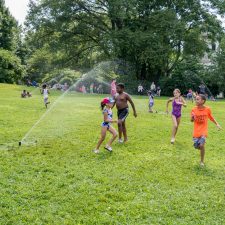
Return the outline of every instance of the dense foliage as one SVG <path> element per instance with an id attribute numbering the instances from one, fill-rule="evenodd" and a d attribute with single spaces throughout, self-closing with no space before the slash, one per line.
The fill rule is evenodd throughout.
<path id="1" fill-rule="evenodd" d="M 55 54 L 61 53 L 60 63 L 72 66 L 89 66 L 96 62 L 106 59 L 112 59 L 119 58 L 127 61 L 134 65 L 134 70 L 136 78 L 142 80 L 153 80 L 157 81 L 161 76 L 169 76 L 173 71 L 184 59 L 194 57 L 199 58 L 208 50 L 207 41 L 215 41 L 220 38 L 221 28 L 219 23 L 214 15 L 210 12 L 209 8 L 220 10 L 224 4 L 219 1 L 206 1 L 194 0 L 188 1 L 184 0 L 174 1 L 114 0 L 115 1 L 66 0 L 45 0 L 30 3 L 30 11 L 27 22 L 27 26 L 29 37 L 39 50 L 46 49 L 46 43 L 48 43 L 48 50 Z M 202 33 L 207 33 L 207 40 L 203 37 Z"/>
<path id="2" fill-rule="evenodd" d="M 21 62 L 20 58 L 19 58 L 11 52 L 7 50 L 0 49 L 0 82 L 7 83 L 15 83 L 19 81 L 23 76 L 24 72 L 24 68 L 21 64 Z"/>
<path id="3" fill-rule="evenodd" d="M 17 82 L 23 78 L 24 74 L 24 69 L 21 63 L 21 58 L 24 64 L 25 62 L 25 52 L 21 38 L 21 30 L 18 26 L 16 20 L 10 15 L 9 10 L 5 7 L 5 3 L 4 0 L 0 0 L 0 82 L 5 82 L 10 83 Z"/>
<path id="4" fill-rule="evenodd" d="M 129 88 L 133 91 L 139 82 L 148 85 L 152 81 L 167 87 L 166 93 L 170 92 L 170 83 L 176 80 L 172 86 L 180 85 L 184 79 L 188 81 L 181 85 L 181 89 L 186 89 L 188 85 L 193 88 L 200 83 L 194 77 L 200 77 L 199 80 L 203 80 L 217 92 L 224 90 L 220 76 L 224 77 L 221 71 L 223 67 L 223 43 L 222 39 L 224 32 L 216 15 L 223 14 L 225 7 L 224 1 L 218 0 L 165 0 L 161 1 L 157 0 L 150 1 L 140 0 L 31 0 L 29 6 L 29 11 L 26 21 L 24 41 L 21 37 L 21 32 L 14 19 L 5 7 L 4 0 L 0 0 L 1 5 L 0 47 L 13 52 L 21 59 L 22 64 L 26 66 L 27 76 L 32 80 L 43 82 L 49 74 L 59 70 L 71 70 L 85 72 L 104 61 L 121 62 L 126 62 L 122 69 L 120 62 L 118 68 L 123 71 L 111 70 L 105 78 L 110 80 L 116 74 L 120 81 L 127 81 Z M 213 64 L 206 68 L 201 66 L 201 59 L 207 52 Z M 213 53 L 212 43 L 221 43 L 221 50 L 217 54 Z M 217 83 L 212 82 L 211 75 Z"/>

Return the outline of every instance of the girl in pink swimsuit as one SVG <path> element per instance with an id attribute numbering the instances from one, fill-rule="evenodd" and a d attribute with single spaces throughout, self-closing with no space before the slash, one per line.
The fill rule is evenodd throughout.
<path id="1" fill-rule="evenodd" d="M 116 81 L 117 80 L 113 79 L 111 85 L 111 96 L 114 98 L 117 92 L 116 91 Z"/>
<path id="2" fill-rule="evenodd" d="M 172 131 L 171 144 L 174 144 L 175 140 L 175 138 L 180 122 L 181 118 L 181 114 L 182 106 L 186 107 L 186 103 L 182 96 L 181 98 L 181 93 L 179 89 L 175 89 L 173 92 L 174 96 L 175 97 L 171 98 L 167 101 L 166 111 L 168 114 L 168 107 L 170 102 L 172 102 L 172 118 L 173 126 Z"/>

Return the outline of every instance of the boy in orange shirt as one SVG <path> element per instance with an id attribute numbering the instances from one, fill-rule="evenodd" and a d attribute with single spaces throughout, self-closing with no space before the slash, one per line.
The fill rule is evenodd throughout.
<path id="1" fill-rule="evenodd" d="M 214 123 L 215 123 L 219 130 L 221 127 L 213 117 L 210 108 L 204 105 L 206 101 L 206 96 L 201 94 L 196 97 L 196 107 L 193 108 L 191 112 L 191 122 L 194 122 L 194 129 L 193 136 L 194 146 L 195 148 L 200 150 L 200 154 L 201 158 L 200 165 L 203 166 L 204 166 L 205 144 L 206 138 L 208 134 L 208 119 L 209 119 Z"/>

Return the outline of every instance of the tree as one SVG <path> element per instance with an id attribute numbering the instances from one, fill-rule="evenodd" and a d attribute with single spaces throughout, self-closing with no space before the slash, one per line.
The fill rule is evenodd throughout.
<path id="1" fill-rule="evenodd" d="M 11 51 L 15 51 L 17 48 L 18 34 L 19 36 L 18 30 L 18 26 L 16 20 L 11 15 L 9 11 L 5 6 L 5 4 L 4 0 L 0 0 L 0 48 L 2 48 Z"/>
<path id="2" fill-rule="evenodd" d="M 13 83 L 17 82 L 23 78 L 24 76 L 24 68 L 21 64 L 21 60 L 11 52 L 7 50 L 0 49 L 0 82 L 5 83 Z"/>
<path id="3" fill-rule="evenodd" d="M 15 19 L 11 15 L 9 11 L 5 6 L 5 4 L 4 0 L 0 0 L 0 82 L 14 83 L 17 82 L 23 78 L 25 71 L 25 67 L 21 65 L 21 60 L 17 55 L 22 57 L 22 47 L 21 49 L 22 44 L 22 40 L 20 35 L 21 31 Z"/>
<path id="4" fill-rule="evenodd" d="M 97 60 L 120 58 L 127 61 L 134 65 L 137 80 L 138 79 L 157 80 L 162 76 L 169 76 L 176 67 L 185 59 L 193 57 L 200 58 L 207 49 L 206 41 L 202 38 L 202 34 L 207 32 L 209 39 L 217 40 L 222 30 L 218 21 L 208 8 L 213 9 L 223 10 L 221 1 L 217 0 L 185 0 L 163 1 L 155 0 L 151 1 L 143 0 L 44 0 L 39 2 L 30 2 L 30 11 L 27 20 L 27 29 L 29 34 L 32 34 L 37 46 L 42 47 L 47 42 L 51 52 L 61 51 L 63 55 L 60 62 L 68 64 L 66 66 L 81 65 L 87 58 L 91 64 Z"/>

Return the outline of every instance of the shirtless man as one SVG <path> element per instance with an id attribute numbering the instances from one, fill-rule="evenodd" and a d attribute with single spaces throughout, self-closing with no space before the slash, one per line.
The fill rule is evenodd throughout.
<path id="1" fill-rule="evenodd" d="M 127 135 L 125 123 L 125 121 L 129 113 L 128 105 L 128 101 L 130 103 L 133 109 L 134 117 L 137 117 L 137 115 L 135 107 L 133 102 L 129 95 L 125 92 L 124 91 L 125 85 L 120 83 L 121 84 L 117 84 L 116 89 L 117 93 L 118 93 L 115 97 L 115 103 L 118 111 L 117 116 L 118 114 L 118 123 L 119 139 L 119 143 L 123 143 L 122 136 L 123 133 L 124 141 L 125 142 L 128 140 Z"/>

